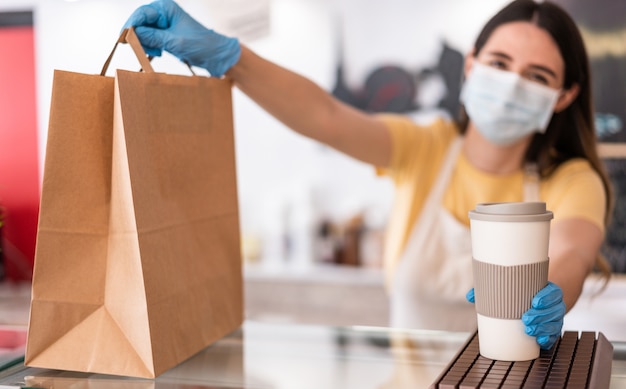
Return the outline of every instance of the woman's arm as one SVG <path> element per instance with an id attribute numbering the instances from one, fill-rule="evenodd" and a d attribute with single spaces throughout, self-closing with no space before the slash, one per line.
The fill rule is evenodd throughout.
<path id="1" fill-rule="evenodd" d="M 599 252 L 603 239 L 602 231 L 593 223 L 584 219 L 576 218 L 562 220 L 554 223 L 550 231 L 549 254 L 550 261 L 549 270 L 549 280 L 561 287 L 567 312 L 573 307 L 580 295 L 586 278 L 592 270 Z"/>
<path id="2" fill-rule="evenodd" d="M 373 116 L 346 105 L 306 78 L 288 70 L 260 57 L 242 45 L 239 61 L 225 74 L 233 79 L 237 87 L 272 115 L 292 129 L 305 136 L 321 142 L 364 162 L 383 167 L 388 166 L 391 154 L 391 142 L 389 133 L 384 124 Z"/>
<path id="3" fill-rule="evenodd" d="M 137 8 L 125 23 L 124 28 L 134 26 L 143 47 L 149 55 L 160 55 L 164 49 L 188 64 L 204 68 L 212 75 L 218 77 L 226 74 L 233 79 L 238 87 L 258 104 L 289 127 L 303 135 L 315 139 L 364 162 L 383 167 L 389 166 L 391 151 L 391 140 L 386 126 L 374 117 L 344 104 L 306 78 L 263 59 L 244 46 L 236 39 L 222 35 L 201 25 L 172 0 L 159 0 Z"/>

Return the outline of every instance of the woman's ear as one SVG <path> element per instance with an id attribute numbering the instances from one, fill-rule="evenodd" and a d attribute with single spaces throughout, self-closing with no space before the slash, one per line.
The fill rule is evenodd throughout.
<path id="1" fill-rule="evenodd" d="M 558 113 L 564 110 L 575 100 L 579 93 L 580 89 L 579 84 L 573 84 L 570 88 L 563 90 L 559 96 L 554 108 L 554 113 Z"/>

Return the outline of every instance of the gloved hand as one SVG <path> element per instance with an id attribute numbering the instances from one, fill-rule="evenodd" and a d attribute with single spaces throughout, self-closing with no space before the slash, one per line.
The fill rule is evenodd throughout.
<path id="1" fill-rule="evenodd" d="M 525 330 L 526 334 L 536 337 L 537 342 L 542 349 L 550 349 L 561 334 L 566 307 L 563 298 L 562 289 L 557 285 L 549 281 L 546 286 L 537 293 L 533 299 L 531 308 L 523 314 L 522 321 L 526 326 Z"/>
<path id="2" fill-rule="evenodd" d="M 471 303 L 475 303 L 475 295 L 474 288 L 472 288 L 466 293 L 466 297 L 467 301 Z"/>
<path id="3" fill-rule="evenodd" d="M 169 52 L 187 64 L 204 68 L 213 76 L 220 77 L 238 61 L 242 50 L 237 39 L 224 36 L 206 28 L 190 16 L 172 0 L 158 0 L 136 9 L 126 22 L 123 29 L 133 26 L 140 41 L 147 54 L 153 56 L 160 56 L 163 49 Z"/>
<path id="4" fill-rule="evenodd" d="M 562 329 L 564 316 L 566 309 L 561 288 L 552 282 L 548 282 L 547 286 L 540 290 L 534 297 L 531 304 L 531 308 L 522 315 L 522 321 L 526 327 L 525 328 L 526 334 L 536 337 L 536 340 L 542 349 L 550 349 L 554 344 L 560 335 Z M 468 302 L 475 303 L 474 287 L 467 292 L 466 297 Z"/>

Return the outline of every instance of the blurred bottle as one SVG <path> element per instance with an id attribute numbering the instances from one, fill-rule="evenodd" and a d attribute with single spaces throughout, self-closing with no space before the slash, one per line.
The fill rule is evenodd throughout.
<path id="1" fill-rule="evenodd" d="M 342 265 L 355 266 L 360 266 L 361 264 L 360 242 L 364 231 L 364 220 L 362 214 L 357 214 L 349 219 L 344 225 L 342 237 L 342 242 L 338 257 L 338 263 Z"/>
<path id="2" fill-rule="evenodd" d="M 322 219 L 317 227 L 317 231 L 315 239 L 315 260 L 321 263 L 332 264 L 336 262 L 337 252 L 337 234 L 336 229 L 332 222 L 328 219 Z"/>
<path id="3" fill-rule="evenodd" d="M 313 207 L 309 190 L 306 185 L 302 189 L 294 190 L 293 196 L 290 203 L 290 211 L 287 218 L 288 246 L 288 259 L 291 266 L 297 269 L 304 270 L 308 269 L 314 264 L 314 239 L 315 231 Z"/>

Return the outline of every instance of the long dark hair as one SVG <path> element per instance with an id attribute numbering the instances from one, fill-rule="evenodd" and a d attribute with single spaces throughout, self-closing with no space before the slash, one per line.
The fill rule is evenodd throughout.
<path id="1" fill-rule="evenodd" d="M 546 177 L 552 174 L 560 164 L 574 158 L 585 158 L 601 178 L 606 194 L 605 226 L 608 224 L 613 204 L 613 196 L 610 181 L 597 152 L 597 141 L 594 122 L 591 86 L 591 75 L 588 55 L 580 32 L 568 13 L 556 4 L 546 1 L 538 3 L 532 0 L 514 0 L 489 20 L 480 33 L 474 45 L 474 55 L 477 56 L 495 29 L 504 24 L 517 21 L 531 22 L 549 33 L 557 44 L 565 65 L 564 88 L 568 89 L 577 83 L 579 87 L 579 93 L 573 102 L 564 110 L 554 114 L 545 132 L 535 134 L 527 150 L 524 161 L 525 164 L 531 163 L 536 165 L 541 176 Z M 464 125 L 460 126 L 462 134 L 466 131 L 467 118 L 463 115 Z"/>

